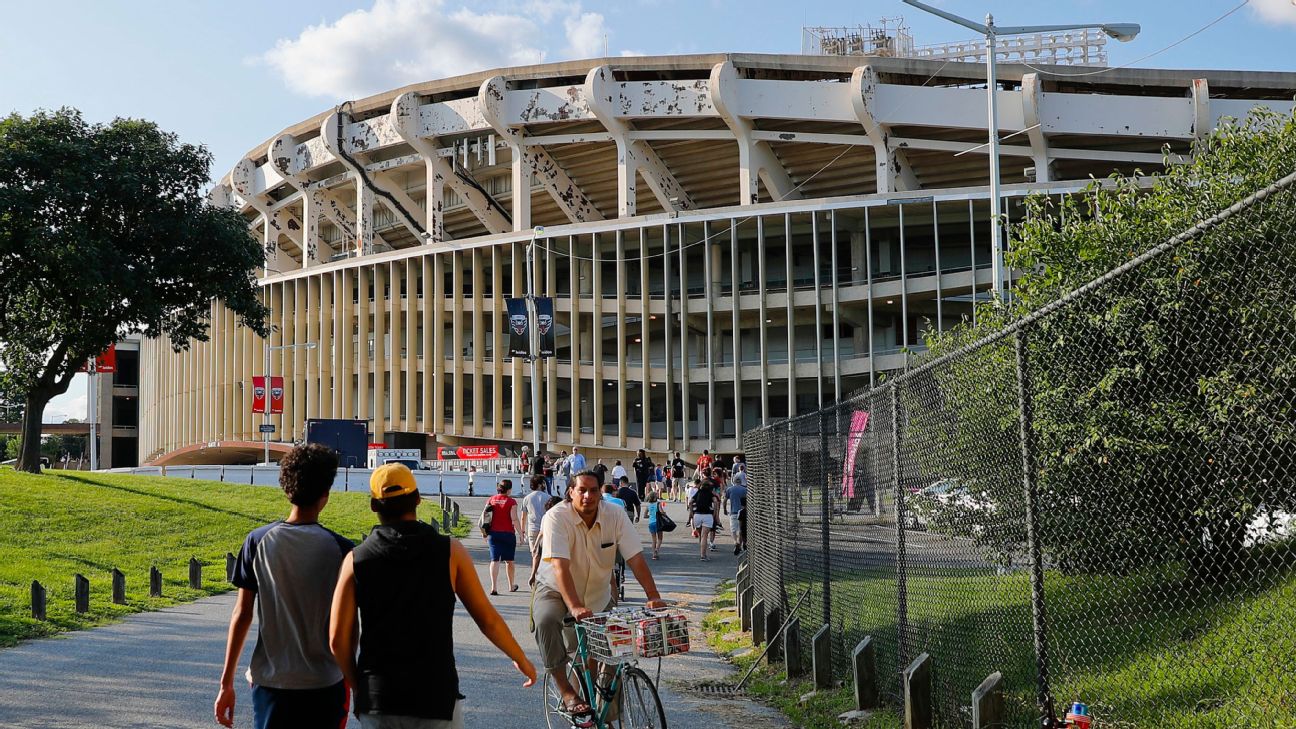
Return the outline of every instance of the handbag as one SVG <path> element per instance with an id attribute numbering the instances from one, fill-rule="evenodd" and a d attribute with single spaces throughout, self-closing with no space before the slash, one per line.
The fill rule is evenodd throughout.
<path id="1" fill-rule="evenodd" d="M 490 532 L 493 518 L 493 506 L 487 503 L 482 512 L 479 521 L 479 527 L 483 536 L 488 536 Z"/>
<path id="2" fill-rule="evenodd" d="M 663 506 L 659 504 L 657 517 L 658 529 L 663 532 L 673 532 L 677 527 L 676 522 L 668 516 Z"/>

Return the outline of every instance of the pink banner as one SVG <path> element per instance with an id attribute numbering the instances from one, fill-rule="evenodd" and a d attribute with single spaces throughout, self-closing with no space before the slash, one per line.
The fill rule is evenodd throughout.
<path id="1" fill-rule="evenodd" d="M 842 497 L 848 500 L 854 498 L 855 492 L 854 475 L 856 455 L 859 446 L 870 419 L 870 414 L 866 411 L 855 411 L 852 415 L 843 467 L 842 490 Z"/>

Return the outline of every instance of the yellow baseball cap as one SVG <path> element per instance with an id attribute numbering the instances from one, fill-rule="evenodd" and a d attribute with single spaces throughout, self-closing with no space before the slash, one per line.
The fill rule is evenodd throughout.
<path id="1" fill-rule="evenodd" d="M 371 496 L 376 499 L 385 499 L 401 496 L 418 491 L 413 474 L 407 466 L 399 463 L 387 463 L 375 469 L 370 480 Z"/>

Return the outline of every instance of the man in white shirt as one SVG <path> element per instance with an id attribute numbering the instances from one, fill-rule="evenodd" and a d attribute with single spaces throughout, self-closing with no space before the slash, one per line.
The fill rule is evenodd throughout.
<path id="1" fill-rule="evenodd" d="M 538 535 L 540 531 L 543 517 L 546 511 L 545 506 L 551 496 L 547 493 L 545 479 L 541 476 L 531 476 L 531 490 L 528 495 L 521 500 L 520 509 L 527 528 L 527 538 L 530 551 L 534 555 Z"/>
<path id="2" fill-rule="evenodd" d="M 623 465 L 621 460 L 616 460 L 615 464 L 611 471 L 612 481 L 614 485 L 619 487 L 622 478 L 627 476 L 627 472 Z"/>
<path id="3" fill-rule="evenodd" d="M 640 539 L 623 507 L 603 502 L 598 476 L 589 471 L 580 471 L 573 476 L 567 490 L 568 500 L 546 512 L 542 525 L 543 559 L 537 579 L 532 611 L 536 639 L 545 669 L 549 672 L 562 697 L 565 708 L 574 718 L 589 719 L 590 705 L 580 698 L 565 674 L 569 645 L 574 645 L 574 630 L 564 629 L 563 620 L 569 616 L 579 621 L 612 607 L 611 575 L 619 552 L 646 593 L 648 608 L 665 607 L 643 554 Z"/>

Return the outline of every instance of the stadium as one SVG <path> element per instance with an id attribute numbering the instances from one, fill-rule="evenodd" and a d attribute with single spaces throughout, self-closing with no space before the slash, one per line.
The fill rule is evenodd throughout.
<path id="1" fill-rule="evenodd" d="M 322 111 L 257 145 L 213 187 L 213 200 L 239 209 L 267 252 L 258 279 L 276 329 L 264 342 L 213 303 L 211 340 L 175 353 L 165 340 L 140 342 L 139 453 L 143 463 L 247 463 L 261 459 L 261 415 L 251 413 L 252 377 L 268 372 L 285 380 L 283 414 L 273 416 L 275 453 L 302 438 L 309 417 L 369 420 L 373 440 L 404 447 L 497 444 L 508 453 L 534 440 L 553 451 L 579 443 L 592 457 L 620 458 L 644 447 L 654 454 L 740 451 L 744 430 L 832 403 L 906 364 L 928 328 L 945 329 L 967 317 L 992 288 L 985 68 L 971 59 L 882 56 L 714 54 L 596 59 L 495 70 L 404 87 Z M 1290 113 L 1296 73 L 1113 68 L 1078 74 L 1076 66 L 1015 62 L 999 64 L 1002 199 L 1008 223 L 1020 219 L 1026 195 L 1069 195 L 1114 172 L 1155 171 L 1183 156 L 1224 117 L 1243 117 L 1257 104 Z M 530 245 L 536 295 L 554 298 L 555 357 L 539 360 L 540 405 L 532 416 L 530 365 L 509 355 L 506 297 L 525 296 Z"/>

